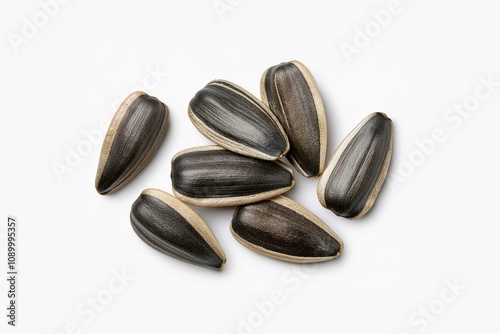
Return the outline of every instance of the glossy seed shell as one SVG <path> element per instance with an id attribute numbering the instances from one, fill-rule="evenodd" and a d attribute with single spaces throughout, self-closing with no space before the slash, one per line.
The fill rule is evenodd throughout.
<path id="1" fill-rule="evenodd" d="M 362 217 L 371 209 L 385 180 L 390 163 L 392 153 L 393 135 L 393 123 L 384 113 L 373 113 L 364 119 L 341 143 L 333 155 L 318 183 L 317 195 L 321 204 L 339 216 L 352 219 Z"/>
<path id="2" fill-rule="evenodd" d="M 275 160 L 284 156 L 289 151 L 289 141 L 279 121 L 265 105 L 251 94 L 235 84 L 225 81 L 217 80 L 209 83 L 194 96 L 189 105 L 188 114 L 192 122 L 200 132 L 215 143 L 233 152 L 252 157 L 268 160 Z"/>
<path id="3" fill-rule="evenodd" d="M 226 206 L 246 204 L 255 202 L 281 194 L 291 189 L 295 183 L 293 170 L 285 164 L 279 161 L 267 161 L 236 154 L 218 146 L 207 146 L 188 149 L 180 152 L 173 157 L 172 162 L 171 174 L 173 193 L 185 203 L 201 206 Z"/>
<path id="4" fill-rule="evenodd" d="M 150 96 L 143 92 L 134 92 L 127 97 L 114 115 L 104 140 L 101 152 L 95 183 L 95 187 L 99 194 L 104 195 L 120 189 L 138 174 L 152 158 L 166 135 L 169 114 L 167 106 L 155 97 Z"/>
<path id="5" fill-rule="evenodd" d="M 312 213 L 294 201 L 284 196 L 277 197 L 257 203 L 240 206 L 235 210 L 230 228 L 233 235 L 241 244 L 256 252 L 266 256 L 288 262 L 303 263 L 321 262 L 334 259 L 339 256 L 343 248 L 343 242 L 325 223 Z"/>
<path id="6" fill-rule="evenodd" d="M 261 96 L 263 101 L 277 117 L 284 129 L 290 141 L 290 149 L 286 156 L 293 166 L 302 174 L 307 177 L 318 177 L 323 171 L 326 157 L 327 141 L 327 128 L 325 112 L 321 96 L 311 73 L 300 61 L 292 61 L 274 66 L 265 71 L 261 79 Z"/>
<path id="7" fill-rule="evenodd" d="M 220 270 L 226 261 L 224 253 L 212 232 L 203 219 L 190 208 L 172 195 L 156 189 L 145 189 L 131 207 L 130 219 L 133 229 L 141 239 L 149 245 L 158 250 L 174 257 L 191 263 L 210 268 Z"/>

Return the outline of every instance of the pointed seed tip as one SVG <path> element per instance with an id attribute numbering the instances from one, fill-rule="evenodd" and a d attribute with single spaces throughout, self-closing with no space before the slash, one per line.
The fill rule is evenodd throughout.
<path id="1" fill-rule="evenodd" d="M 224 258 L 221 264 L 218 268 L 216 268 L 217 271 L 221 271 L 224 266 L 226 262 L 226 258 L 225 260 Z"/>
<path id="2" fill-rule="evenodd" d="M 97 192 L 101 195 L 105 195 L 109 193 L 111 191 L 108 189 L 102 188 L 101 184 L 96 184 L 95 187 Z"/>

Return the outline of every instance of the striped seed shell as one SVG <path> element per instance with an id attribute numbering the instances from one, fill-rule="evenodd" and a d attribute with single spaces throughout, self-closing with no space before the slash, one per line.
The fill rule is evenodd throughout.
<path id="1" fill-rule="evenodd" d="M 150 246 L 162 252 L 182 260 L 205 267 L 220 270 L 226 261 L 225 255 L 214 235 L 203 219 L 185 204 L 173 196 L 160 190 L 154 189 L 145 189 L 132 206 L 130 216 L 132 227 L 139 237 Z"/>
<path id="2" fill-rule="evenodd" d="M 150 96 L 143 92 L 134 92 L 127 97 L 120 106 L 113 118 L 106 134 L 101 151 L 95 183 L 95 187 L 99 194 L 104 195 L 117 190 L 125 185 L 141 171 L 152 158 L 160 145 L 166 134 L 169 114 L 167 106 L 155 97 Z"/>
<path id="3" fill-rule="evenodd" d="M 234 213 L 230 228 L 233 235 L 241 244 L 256 252 L 269 257 L 289 262 L 302 263 L 322 262 L 334 259 L 339 256 L 343 248 L 343 242 L 327 225 L 311 212 L 292 200 L 284 196 L 278 196 L 271 199 L 238 207 Z"/>
<path id="4" fill-rule="evenodd" d="M 327 128 L 325 112 L 321 96 L 312 75 L 304 65 L 298 61 L 292 61 L 271 67 L 264 72 L 261 79 L 261 96 L 263 101 L 277 117 L 284 129 L 290 141 L 290 149 L 286 156 L 293 166 L 302 174 L 307 177 L 318 177 L 323 171 L 326 157 L 327 141 Z"/>
<path id="5" fill-rule="evenodd" d="M 192 122 L 200 132 L 215 143 L 233 152 L 252 157 L 268 160 L 275 160 L 284 156 L 289 151 L 289 141 L 280 123 L 268 108 L 254 96 L 240 87 L 230 82 L 221 80 L 216 80 L 209 83 L 195 95 L 189 104 L 188 114 Z"/>
<path id="6" fill-rule="evenodd" d="M 329 209 L 339 216 L 347 218 L 359 218 L 366 214 L 372 207 L 385 180 L 390 163 L 392 153 L 393 135 L 393 123 L 385 114 L 377 112 L 369 115 L 344 139 L 334 153 L 318 183 L 317 193 L 319 200 L 324 207 Z"/>
<path id="7" fill-rule="evenodd" d="M 206 146 L 187 149 L 176 154 L 172 160 L 171 176 L 174 195 L 186 203 L 199 206 L 225 206 L 240 205 L 260 201 L 284 193 L 293 187 L 295 183 L 293 170 L 285 164 L 279 161 L 268 161 L 245 156 L 231 152 L 219 146 Z"/>

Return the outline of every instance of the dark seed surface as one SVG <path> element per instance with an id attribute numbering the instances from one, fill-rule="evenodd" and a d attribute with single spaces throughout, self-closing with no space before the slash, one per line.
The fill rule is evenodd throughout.
<path id="1" fill-rule="evenodd" d="M 166 123 L 164 123 L 165 115 L 168 112 L 162 102 L 156 98 L 146 95 L 140 95 L 131 104 L 121 120 L 117 129 L 108 154 L 105 158 L 105 164 L 96 186 L 97 191 L 101 194 L 107 194 L 128 181 L 132 174 L 143 167 L 151 154 L 150 149 L 157 150 L 154 146 L 155 142 L 163 140 Z"/>
<path id="2" fill-rule="evenodd" d="M 275 114 L 284 128 L 290 142 L 290 149 L 286 156 L 291 163 L 303 174 L 308 177 L 321 175 L 323 168 L 326 151 L 326 124 L 320 124 L 318 117 L 319 112 L 324 114 L 324 110 L 317 110 L 316 104 L 311 89 L 317 90 L 315 86 L 311 87 L 301 71 L 294 63 L 290 62 L 274 66 L 267 70 L 263 82 L 264 89 L 263 100 L 267 101 L 271 111 Z M 321 126 L 325 132 L 325 137 L 321 132 Z M 322 106 L 322 100 L 317 102 Z M 324 117 L 320 120 L 324 122 Z M 319 98 L 319 92 L 316 92 Z"/>
<path id="3" fill-rule="evenodd" d="M 247 196 L 293 186 L 294 180 L 292 172 L 281 164 L 272 161 L 268 161 L 247 157 L 223 149 L 218 150 L 206 150 L 194 151 L 182 154 L 173 159 L 171 175 L 173 188 L 179 193 L 194 198 L 217 198 Z"/>
<path id="4" fill-rule="evenodd" d="M 238 207 L 235 212 L 232 221 L 232 229 L 237 235 L 255 246 L 261 247 L 271 251 L 291 256 L 302 257 L 329 257 L 336 256 L 341 250 L 341 244 L 334 237 L 302 215 L 287 207 L 269 200 Z"/>
<path id="5" fill-rule="evenodd" d="M 175 210 L 162 201 L 153 196 L 141 194 L 132 207 L 130 216 L 131 222 L 139 235 L 146 241 L 164 252 L 187 261 L 203 266 L 218 269 L 223 265 L 225 260 L 221 259 L 218 255 L 207 242 L 186 219 Z"/>
<path id="6" fill-rule="evenodd" d="M 213 81 L 204 88 L 200 90 L 190 102 L 190 110 L 201 122 L 223 139 L 215 137 L 208 133 L 201 132 L 216 143 L 231 150 L 231 144 L 228 145 L 228 141 L 237 143 L 275 159 L 280 158 L 289 148 L 289 142 L 284 132 L 280 129 L 276 119 L 270 116 L 271 114 L 257 99 L 235 85 L 224 81 Z M 248 155 L 247 151 L 241 151 L 236 153 Z"/>
<path id="7" fill-rule="evenodd" d="M 392 127 L 390 119 L 380 113 L 378 113 L 363 125 L 353 137 L 341 155 L 330 175 L 326 185 L 325 200 L 328 207 L 338 215 L 343 217 L 350 218 L 358 216 L 363 210 L 368 199 L 379 177 L 391 145 L 391 135 Z"/>

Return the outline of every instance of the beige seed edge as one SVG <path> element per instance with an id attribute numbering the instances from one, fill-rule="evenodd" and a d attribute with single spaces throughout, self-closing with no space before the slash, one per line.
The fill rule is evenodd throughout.
<path id="1" fill-rule="evenodd" d="M 141 91 L 137 91 L 130 94 L 120 105 L 118 109 L 115 113 L 111 121 L 107 131 L 102 145 L 98 166 L 95 183 L 96 190 L 102 176 L 102 173 L 107 162 L 111 148 L 118 130 L 125 114 L 132 103 L 136 99 L 140 96 L 147 94 Z"/>
<path id="2" fill-rule="evenodd" d="M 373 189 L 370 193 L 366 203 L 362 211 L 356 216 L 350 219 L 355 219 L 363 217 L 373 206 L 383 185 L 386 178 L 390 163 L 392 155 L 394 130 L 393 123 L 391 119 L 389 119 L 391 126 L 391 132 L 390 137 L 389 148 L 384 161 L 379 177 L 376 182 Z"/>
<path id="3" fill-rule="evenodd" d="M 325 194 L 326 186 L 328 182 L 332 172 L 342 154 L 352 139 L 359 131 L 361 127 L 373 117 L 377 114 L 374 112 L 369 115 L 362 120 L 343 140 L 339 145 L 334 152 L 323 173 L 318 182 L 317 191 L 317 196 L 320 202 L 323 207 L 328 208 L 326 204 L 325 198 Z"/>
<path id="4" fill-rule="evenodd" d="M 292 189 L 295 184 L 295 179 L 290 186 L 274 190 L 252 195 L 222 198 L 195 198 L 186 196 L 179 193 L 174 189 L 173 190 L 174 195 L 183 202 L 187 204 L 203 207 L 216 207 L 237 206 L 242 205 L 249 204 L 272 198 L 276 196 L 280 195 Z"/>
<path id="5" fill-rule="evenodd" d="M 140 194 L 145 195 L 149 195 L 155 197 L 174 209 L 178 213 L 185 218 L 210 246 L 223 261 L 218 270 L 222 269 L 226 261 L 226 258 L 221 246 L 213 233 L 205 221 L 198 214 L 179 199 L 163 191 L 152 188 L 147 188 Z"/>

